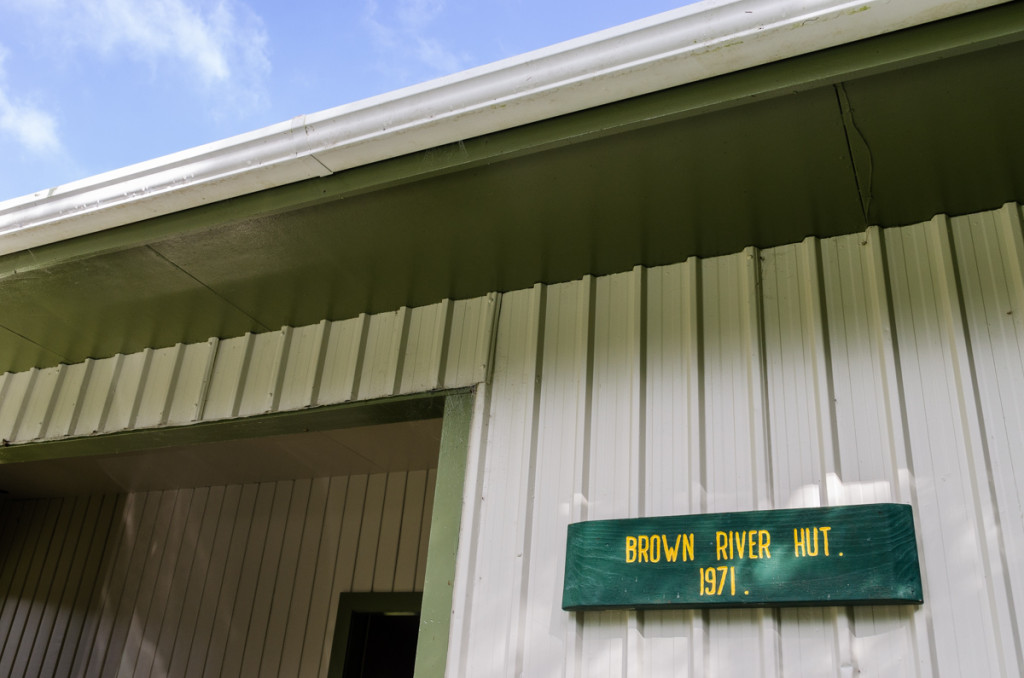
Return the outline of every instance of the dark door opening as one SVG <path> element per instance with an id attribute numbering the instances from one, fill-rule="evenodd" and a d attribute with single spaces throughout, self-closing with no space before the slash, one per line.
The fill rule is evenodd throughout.
<path id="1" fill-rule="evenodd" d="M 329 678 L 413 678 L 416 647 L 419 629 L 421 593 L 347 593 L 340 596 L 329 670 Z"/>
<path id="2" fill-rule="evenodd" d="M 344 678 L 412 678 L 415 665 L 415 651 L 419 625 L 419 615 L 412 613 L 376 613 L 353 613 L 351 621 L 345 667 L 343 674 Z"/>

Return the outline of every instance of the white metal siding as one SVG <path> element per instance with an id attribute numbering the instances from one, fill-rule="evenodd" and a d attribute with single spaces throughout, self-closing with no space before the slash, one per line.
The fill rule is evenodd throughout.
<path id="1" fill-rule="evenodd" d="M 1024 559 L 1024 236 L 1018 204 L 991 212 L 775 248 L 506 293 L 502 299 L 491 363 L 487 362 L 496 297 L 435 306 L 0 377 L 0 431 L 17 441 L 237 416 L 481 382 L 467 472 L 448 667 L 449 676 L 959 676 L 1017 676 L 1023 673 L 1020 564 Z M 426 522 L 410 524 L 406 511 L 383 508 L 397 481 L 381 476 L 353 491 L 351 481 L 331 481 L 324 510 L 308 508 L 305 522 L 286 512 L 299 495 L 311 507 L 316 483 L 154 493 L 111 499 L 13 503 L 0 529 L 1 675 L 11 666 L 42 675 L 76 675 L 86 671 L 169 667 L 173 676 L 268 671 L 298 663 L 301 676 L 323 669 L 323 640 L 333 622 L 333 600 L 315 591 L 392 587 L 401 591 L 422 586 Z M 771 610 L 566 613 L 560 607 L 566 524 L 584 519 L 880 502 L 907 502 L 914 506 L 925 593 L 925 605 Z M 134 547 L 167 523 L 186 526 L 150 555 Z M 190 512 L 204 491 L 227 507 L 213 523 Z M 181 579 L 158 563 L 199 562 L 191 553 L 205 553 L 209 564 Z M 315 568 L 313 588 L 287 592 L 276 585 Z M 283 633 L 284 645 L 253 656 L 253 648 Z M 252 617 L 258 637 L 226 621 Z M 260 527 L 235 529 L 235 516 L 253 516 Z M 279 614 L 309 617 L 306 625 L 282 624 Z M 321 539 L 315 557 L 299 546 Z M 381 533 L 360 531 L 361 523 L 381 525 Z M 414 489 L 405 506 L 422 501 Z"/>
<path id="2" fill-rule="evenodd" d="M 280 331 L 145 351 L 39 370 L 0 374 L 0 438 L 13 444 L 158 427 L 182 425 L 472 385 L 485 380 L 498 299 L 497 294 L 475 299 L 443 302 L 428 306 L 296 328 L 284 327 Z"/>
<path id="3" fill-rule="evenodd" d="M 509 293 L 503 296 L 491 383 L 479 393 L 485 415 L 472 444 L 448 670 L 448 676 L 961 676 L 1020 676 L 1023 672 L 1020 606 L 1024 603 L 1019 564 L 1024 560 L 1024 236 L 1019 205 L 1011 204 L 998 211 L 779 247 Z M 914 506 L 925 591 L 924 606 L 701 611 L 568 613 L 559 609 L 567 523 L 584 519 L 883 502 L 907 502 Z"/>
<path id="4" fill-rule="evenodd" d="M 422 591 L 435 470 L 383 474 L 64 499 L 8 501 L 3 507 L 0 539 L 0 676 L 136 676 L 326 676 L 339 593 L 351 591 Z"/>

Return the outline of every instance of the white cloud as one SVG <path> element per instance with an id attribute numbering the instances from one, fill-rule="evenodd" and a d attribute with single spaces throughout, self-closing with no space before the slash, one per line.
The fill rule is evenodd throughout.
<path id="1" fill-rule="evenodd" d="M 28 102 L 12 98 L 7 92 L 4 74 L 4 62 L 7 52 L 0 44 L 0 134 L 13 137 L 15 141 L 33 153 L 44 154 L 60 152 L 62 146 L 57 131 L 57 123 L 53 116 Z"/>
<path id="2" fill-rule="evenodd" d="M 32 106 L 10 101 L 2 90 L 0 90 L 0 130 L 14 137 L 18 142 L 29 150 L 36 153 L 46 153 L 59 151 L 61 147 L 57 132 L 56 120 L 48 113 Z"/>
<path id="3" fill-rule="evenodd" d="M 435 75 L 447 74 L 460 70 L 469 60 L 466 55 L 453 52 L 440 41 L 430 35 L 430 26 L 445 10 L 445 0 L 401 0 L 383 10 L 376 0 L 367 0 L 365 6 L 364 21 L 379 49 L 388 53 L 389 63 L 379 65 L 388 70 L 397 70 L 391 61 L 394 57 L 413 60 L 426 67 Z M 401 77 L 409 77 L 403 73 Z"/>
<path id="4" fill-rule="evenodd" d="M 13 5 L 32 18 L 52 36 L 48 42 L 70 53 L 80 50 L 89 50 L 111 58 L 143 61 L 157 68 L 177 64 L 191 72 L 190 80 L 219 96 L 248 99 L 248 105 L 256 105 L 264 95 L 264 81 L 269 70 L 269 61 L 266 54 L 267 34 L 260 18 L 243 4 L 229 0 L 202 3 L 194 0 L 10 0 Z"/>

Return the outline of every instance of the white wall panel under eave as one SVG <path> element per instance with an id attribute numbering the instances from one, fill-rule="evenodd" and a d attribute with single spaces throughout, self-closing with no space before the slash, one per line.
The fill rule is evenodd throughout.
<path id="1" fill-rule="evenodd" d="M 446 300 L 433 305 L 307 326 L 206 342 L 155 349 L 76 364 L 0 375 L 0 437 L 7 445 L 213 421 L 474 385 L 486 379 L 499 296 L 495 294 L 463 301 Z"/>
<path id="2" fill-rule="evenodd" d="M 1020 676 L 1024 671 L 1021 630 L 1024 589 L 1017 571 L 1024 555 L 1024 283 L 1024 236 L 1019 205 L 1009 204 L 997 211 L 908 226 L 701 260 L 504 294 L 491 379 L 477 394 L 486 417 L 471 445 L 448 670 L 450 676 L 789 676 Z M 576 520 L 848 504 L 901 501 L 914 507 L 924 586 L 925 605 L 717 611 L 564 612 L 560 608 L 566 525 Z"/>
<path id="3" fill-rule="evenodd" d="M 109 677 L 326 676 L 340 592 L 356 591 L 421 591 L 435 470 L 366 475 L 62 499 L 6 501 L 0 523 L 0 676 L 52 678 L 58 676 Z"/>

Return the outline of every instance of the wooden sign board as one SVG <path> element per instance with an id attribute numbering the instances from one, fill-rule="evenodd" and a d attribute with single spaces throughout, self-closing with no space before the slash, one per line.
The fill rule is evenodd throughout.
<path id="1" fill-rule="evenodd" d="M 562 609 L 569 610 L 743 607 L 922 603 L 923 596 L 911 506 L 899 504 L 862 505 L 580 522 L 569 526 Z"/>

